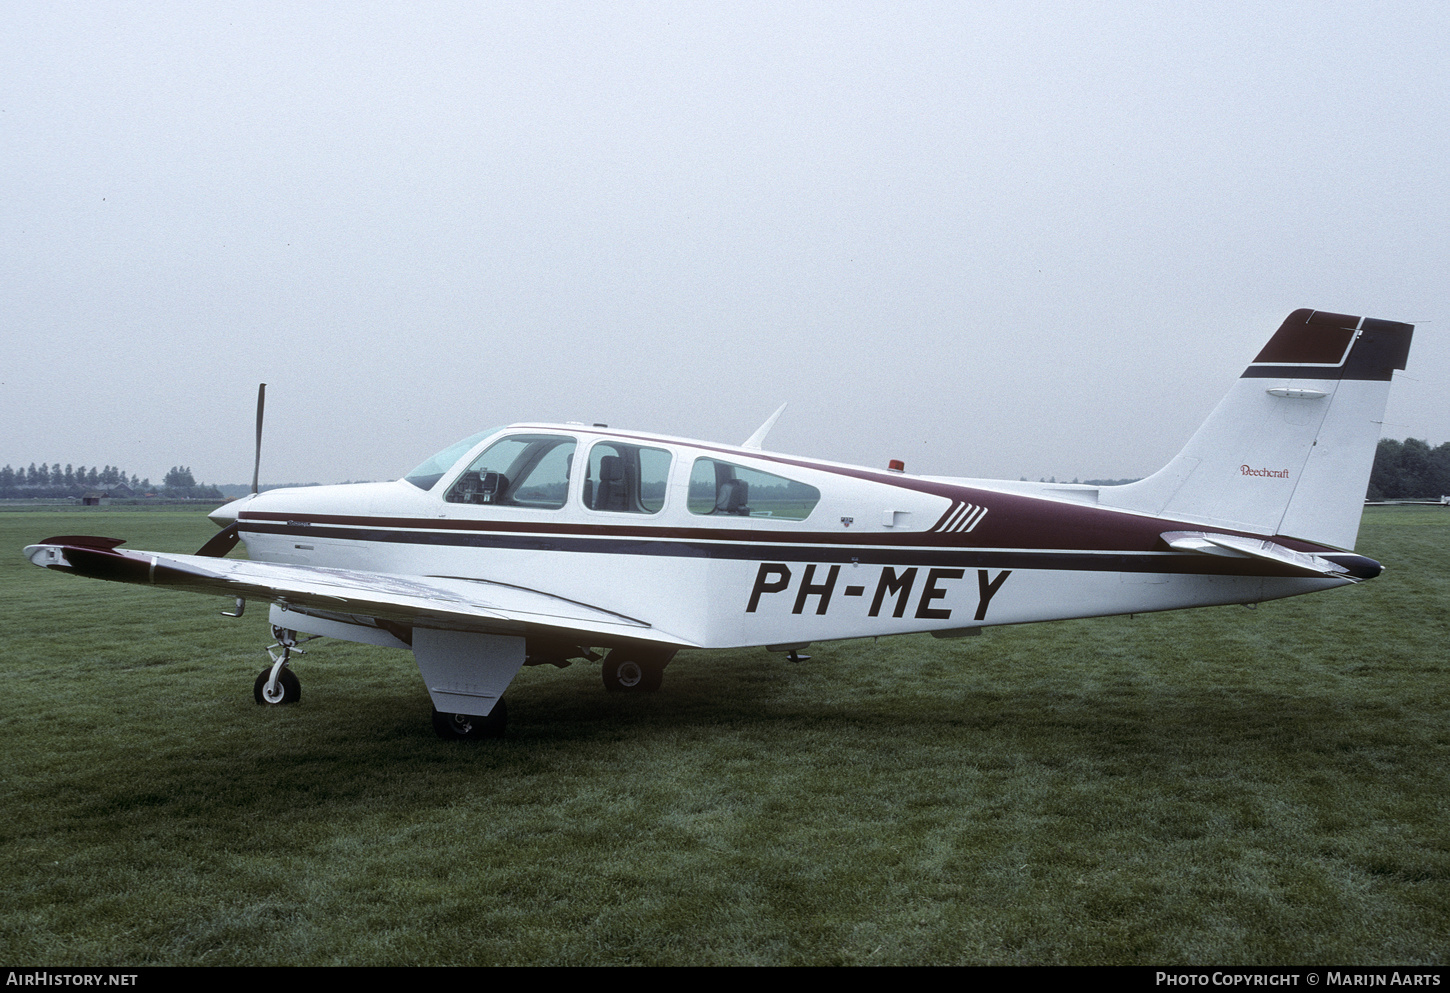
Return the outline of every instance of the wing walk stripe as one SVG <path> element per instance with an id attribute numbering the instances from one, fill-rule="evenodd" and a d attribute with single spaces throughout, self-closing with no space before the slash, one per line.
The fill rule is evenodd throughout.
<path id="1" fill-rule="evenodd" d="M 470 583 L 508 588 L 546 597 L 576 606 L 580 606 L 592 611 L 604 613 L 642 627 L 653 627 L 650 623 L 619 612 L 530 587 L 474 577 L 443 575 L 429 578 L 436 578 L 465 581 Z M 539 615 L 541 611 L 522 611 Z"/>

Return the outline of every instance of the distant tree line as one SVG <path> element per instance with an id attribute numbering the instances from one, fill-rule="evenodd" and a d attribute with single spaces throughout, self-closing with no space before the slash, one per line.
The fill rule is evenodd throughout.
<path id="1" fill-rule="evenodd" d="M 1409 438 L 1402 441 L 1383 439 L 1379 441 L 1366 499 L 1373 500 L 1413 499 L 1435 498 L 1450 494 L 1450 441 L 1432 449 L 1425 440 Z"/>
<path id="2" fill-rule="evenodd" d="M 149 478 L 142 479 L 115 466 L 91 467 L 43 463 L 39 466 L 32 462 L 27 468 L 17 469 L 7 465 L 0 469 L 0 499 L 55 499 L 80 498 L 91 492 L 104 492 L 113 497 L 143 496 L 153 492 L 168 498 L 224 499 L 216 487 L 197 484 L 189 467 L 173 466 L 160 488 L 154 486 Z"/>

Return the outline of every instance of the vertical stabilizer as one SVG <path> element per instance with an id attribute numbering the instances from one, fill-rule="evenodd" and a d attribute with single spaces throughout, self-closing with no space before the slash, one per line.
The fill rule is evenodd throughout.
<path id="1" fill-rule="evenodd" d="M 1407 324 L 1301 309 L 1289 316 L 1182 451 L 1162 471 L 1136 483 L 1101 489 L 1100 504 L 1179 520 L 1263 534 L 1295 537 L 1344 548 L 1353 548 L 1394 370 L 1404 369 L 1414 327 Z"/>

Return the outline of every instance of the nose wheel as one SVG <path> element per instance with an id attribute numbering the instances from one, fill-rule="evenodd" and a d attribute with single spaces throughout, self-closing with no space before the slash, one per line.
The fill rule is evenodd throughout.
<path id="1" fill-rule="evenodd" d="M 306 654 L 298 646 L 297 631 L 274 626 L 272 630 L 276 643 L 266 649 L 273 663 L 260 672 L 254 684 L 254 699 L 258 705 L 280 705 L 294 703 L 300 699 L 300 680 L 288 667 L 293 653 Z M 280 655 L 272 649 L 281 649 Z M 314 640 L 316 636 L 304 640 Z"/>
<path id="2" fill-rule="evenodd" d="M 294 703 L 300 699 L 300 680 L 290 669 L 282 669 L 274 681 L 272 667 L 267 667 L 260 672 L 254 684 L 254 697 L 257 704 L 266 705 L 278 705 Z"/>

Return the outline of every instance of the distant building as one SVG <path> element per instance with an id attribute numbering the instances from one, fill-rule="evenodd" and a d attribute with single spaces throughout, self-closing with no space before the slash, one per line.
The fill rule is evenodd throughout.
<path id="1" fill-rule="evenodd" d="M 103 491 L 88 491 L 81 496 L 81 506 L 100 506 L 109 504 L 111 493 Z"/>

